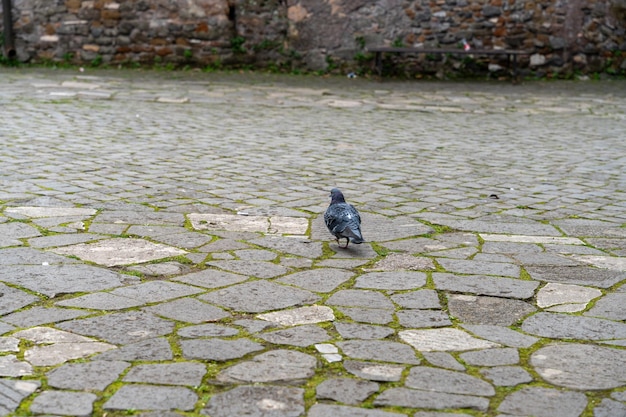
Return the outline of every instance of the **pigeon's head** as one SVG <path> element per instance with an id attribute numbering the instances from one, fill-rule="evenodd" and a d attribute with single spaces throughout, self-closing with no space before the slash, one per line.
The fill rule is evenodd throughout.
<path id="1" fill-rule="evenodd" d="M 337 188 L 333 188 L 330 193 L 331 200 L 331 204 L 334 203 L 338 203 L 345 202 L 345 199 L 341 191 Z"/>

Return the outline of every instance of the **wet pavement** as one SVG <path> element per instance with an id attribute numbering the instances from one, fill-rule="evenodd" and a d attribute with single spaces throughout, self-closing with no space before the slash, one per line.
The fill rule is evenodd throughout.
<path id="1" fill-rule="evenodd" d="M 622 81 L 595 83 L 430 83 L 226 73 L 0 69 L 0 415 L 140 416 L 413 417 L 473 416 L 600 417 L 626 416 L 626 84 Z M 339 249 L 321 219 L 332 187 L 339 187 L 361 213 L 366 244 Z"/>

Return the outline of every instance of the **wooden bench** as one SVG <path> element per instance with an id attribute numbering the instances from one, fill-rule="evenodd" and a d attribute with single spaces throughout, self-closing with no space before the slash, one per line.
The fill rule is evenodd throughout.
<path id="1" fill-rule="evenodd" d="M 514 83 L 518 81 L 517 56 L 522 55 L 531 55 L 531 52 L 519 50 L 501 49 L 468 49 L 470 50 L 460 49 L 430 48 L 396 47 L 375 47 L 367 47 L 368 52 L 375 53 L 375 68 L 379 76 L 383 75 L 383 53 L 410 54 L 440 54 L 463 55 L 480 55 L 484 56 L 491 55 L 507 55 L 508 60 L 511 65 L 512 75 L 512 79 Z"/>

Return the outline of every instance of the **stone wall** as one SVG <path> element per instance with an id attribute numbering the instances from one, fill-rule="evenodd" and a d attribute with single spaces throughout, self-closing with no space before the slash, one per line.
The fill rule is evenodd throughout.
<path id="1" fill-rule="evenodd" d="M 222 66 L 244 65 L 311 70 L 363 71 L 370 68 L 372 56 L 365 51 L 368 45 L 430 46 L 457 48 L 464 39 L 476 48 L 512 48 L 532 51 L 532 55 L 522 58 L 522 68 L 539 75 L 586 73 L 626 73 L 626 0 L 257 0 L 12 0 L 16 54 L 20 61 L 50 61 L 80 64 L 141 65 L 161 64 L 200 66 Z M 497 56 L 487 60 L 419 55 L 388 58 L 389 67 L 411 74 L 443 72 L 497 72 L 505 63 Z"/>

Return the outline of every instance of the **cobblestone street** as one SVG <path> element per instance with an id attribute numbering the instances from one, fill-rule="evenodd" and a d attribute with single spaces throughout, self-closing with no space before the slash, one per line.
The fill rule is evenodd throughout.
<path id="1" fill-rule="evenodd" d="M 3 68 L 0 77 L 0 416 L 54 415 L 59 416 L 364 417 L 449 417 L 453 416 L 626 417 L 626 175 L 626 81 L 587 82 L 465 83 L 420 82 L 228 73 L 65 70 Z M 332 187 L 338 187 L 361 214 L 364 244 L 339 248 L 322 221 Z"/>

